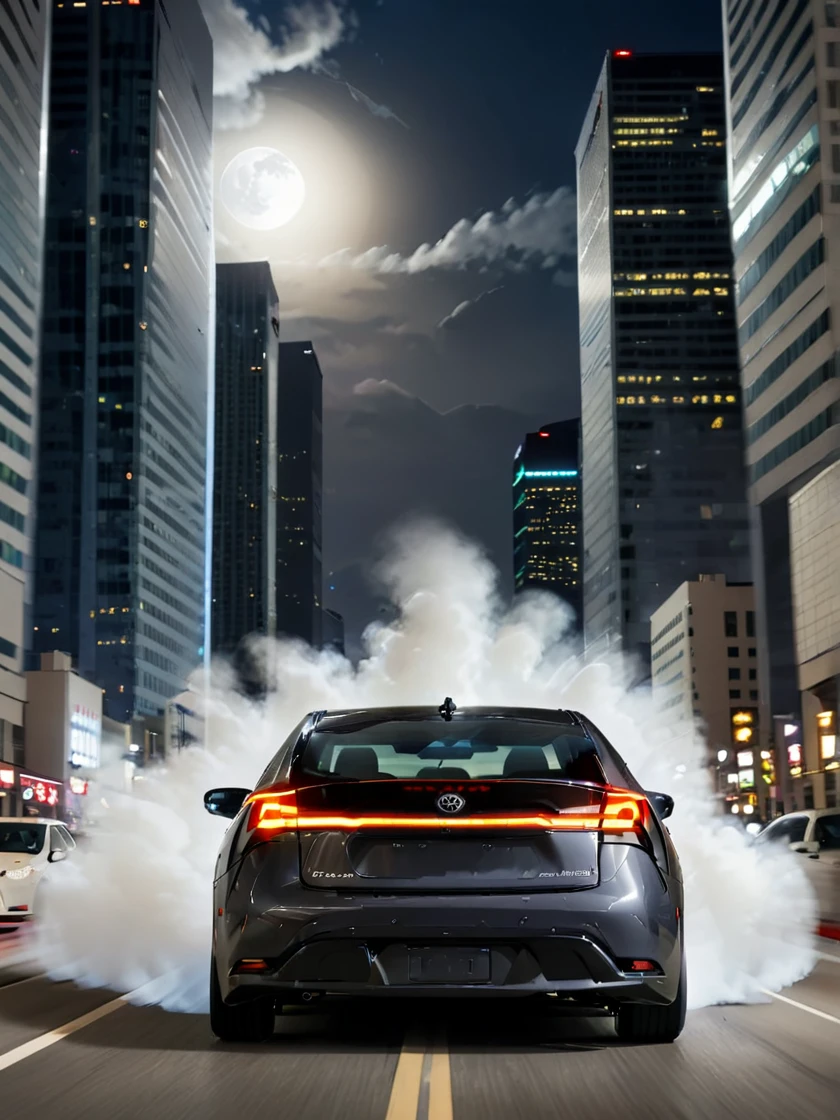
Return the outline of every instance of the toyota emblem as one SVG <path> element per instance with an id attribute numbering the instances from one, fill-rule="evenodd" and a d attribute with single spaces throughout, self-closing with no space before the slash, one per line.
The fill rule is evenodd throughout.
<path id="1" fill-rule="evenodd" d="M 443 793 L 437 800 L 437 806 L 440 811 L 444 813 L 451 814 L 457 813 L 463 809 L 466 803 L 464 798 L 455 793 Z"/>

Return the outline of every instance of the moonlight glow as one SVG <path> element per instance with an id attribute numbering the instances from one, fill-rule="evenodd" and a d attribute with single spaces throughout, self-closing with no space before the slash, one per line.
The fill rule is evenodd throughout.
<path id="1" fill-rule="evenodd" d="M 291 160 L 278 150 L 266 147 L 255 147 L 242 152 L 233 158 L 222 175 L 220 186 L 220 197 L 226 209 L 239 223 L 250 229 L 266 231 L 275 229 L 287 224 L 297 215 L 305 199 L 305 185 L 300 171 Z"/>

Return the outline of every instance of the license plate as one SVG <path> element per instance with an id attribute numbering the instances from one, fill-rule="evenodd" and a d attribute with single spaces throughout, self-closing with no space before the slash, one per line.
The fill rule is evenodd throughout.
<path id="1" fill-rule="evenodd" d="M 433 984 L 451 984 L 488 983 L 490 979 L 490 949 L 464 949 L 454 948 L 409 949 L 409 980 L 416 983 Z"/>

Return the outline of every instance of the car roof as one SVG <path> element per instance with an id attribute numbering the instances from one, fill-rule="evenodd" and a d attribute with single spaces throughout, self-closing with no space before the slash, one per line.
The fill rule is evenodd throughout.
<path id="1" fill-rule="evenodd" d="M 521 721 L 536 722 L 580 728 L 581 724 L 578 714 L 568 710 L 503 706 L 469 706 L 455 709 L 448 721 L 443 718 L 440 706 L 399 706 L 333 710 L 311 714 L 319 731 L 332 731 L 345 730 L 361 723 L 378 722 L 409 722 L 429 720 L 454 723 L 487 719 L 513 719 Z"/>
<path id="2" fill-rule="evenodd" d="M 0 817 L 0 826 L 8 824 L 46 824 L 61 825 L 66 828 L 65 822 L 51 818 L 31 817 Z"/>

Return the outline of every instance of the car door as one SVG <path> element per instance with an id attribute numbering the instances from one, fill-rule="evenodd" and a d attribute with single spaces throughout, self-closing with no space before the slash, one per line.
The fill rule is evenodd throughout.
<path id="1" fill-rule="evenodd" d="M 819 844 L 818 872 L 813 876 L 817 892 L 821 919 L 825 922 L 840 923 L 840 812 L 816 816 L 812 835 L 815 842 Z"/>

